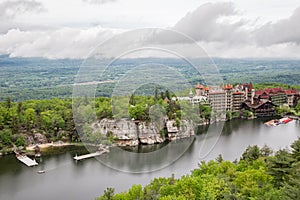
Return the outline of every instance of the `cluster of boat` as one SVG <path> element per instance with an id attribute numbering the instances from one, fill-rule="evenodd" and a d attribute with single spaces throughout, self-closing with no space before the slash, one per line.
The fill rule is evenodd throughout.
<path id="1" fill-rule="evenodd" d="M 284 118 L 278 119 L 274 119 L 264 123 L 265 124 L 269 126 L 277 126 L 281 124 L 286 124 L 292 121 L 294 119 L 288 118 L 290 117 L 286 117 Z"/>

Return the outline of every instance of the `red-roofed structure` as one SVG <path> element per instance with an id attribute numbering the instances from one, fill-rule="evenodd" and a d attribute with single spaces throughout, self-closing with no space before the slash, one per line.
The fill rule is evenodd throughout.
<path id="1" fill-rule="evenodd" d="M 204 95 L 204 90 L 203 92 L 204 87 L 205 86 L 203 86 L 199 83 L 198 83 L 195 88 L 196 90 L 196 96 L 200 96 Z"/>
<path id="2" fill-rule="evenodd" d="M 230 90 L 234 87 L 230 84 L 226 84 L 227 85 L 223 86 L 223 89 L 226 90 Z"/>
<path id="3" fill-rule="evenodd" d="M 287 98 L 285 90 L 284 90 L 281 88 L 269 88 L 267 89 L 259 90 L 255 92 L 255 97 L 259 99 L 263 99 L 272 101 L 275 105 L 281 105 L 285 103 L 287 103 Z"/>
<path id="4" fill-rule="evenodd" d="M 195 88 L 198 89 L 203 89 L 204 87 L 199 83 L 198 83 Z"/>
<path id="5" fill-rule="evenodd" d="M 288 89 L 286 90 L 285 91 L 286 95 L 295 95 L 299 94 L 299 91 L 296 89 Z"/>
<path id="6" fill-rule="evenodd" d="M 253 86 L 251 82 L 249 84 L 245 83 L 247 84 L 242 84 L 243 90 L 246 88 L 248 88 L 248 91 L 251 91 L 253 88 Z"/>
<path id="7" fill-rule="evenodd" d="M 253 88 L 252 82 L 248 83 L 250 84 L 246 83 L 241 85 L 242 86 L 241 90 L 245 92 L 245 95 L 246 99 L 251 99 L 251 92 Z"/>
<path id="8" fill-rule="evenodd" d="M 285 90 L 285 93 L 287 97 L 287 104 L 290 106 L 296 106 L 300 98 L 299 91 L 296 89 L 287 89 L 289 90 Z"/>

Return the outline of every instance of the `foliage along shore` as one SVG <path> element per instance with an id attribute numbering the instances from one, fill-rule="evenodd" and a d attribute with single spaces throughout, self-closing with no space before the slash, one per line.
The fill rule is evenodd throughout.
<path id="1" fill-rule="evenodd" d="M 281 200 L 298 200 L 300 193 L 300 138 L 291 145 L 291 150 L 282 149 L 274 153 L 269 147 L 265 146 L 261 149 L 257 146 L 249 146 L 242 155 L 239 161 L 236 160 L 233 162 L 223 160 L 221 155 L 214 161 L 212 160 L 208 162 L 202 161 L 199 163 L 199 167 L 191 171 L 191 174 L 185 175 L 177 179 L 173 175 L 168 178 L 156 178 L 143 188 L 141 185 L 134 185 L 126 192 L 114 194 L 114 188 L 107 188 L 104 193 L 98 200 L 176 200 L 203 200 L 226 199 L 243 199 L 252 200 L 256 199 Z"/>
<path id="2" fill-rule="evenodd" d="M 92 104 L 88 98 L 77 99 L 74 106 L 74 111 L 72 108 L 72 99 L 66 99 L 36 100 L 31 100 L 20 102 L 14 102 L 9 98 L 0 103 L 0 152 L 3 153 L 11 152 L 14 144 L 18 147 L 24 147 L 39 144 L 55 142 L 59 141 L 73 143 L 79 143 L 83 137 L 87 143 L 99 142 L 98 139 L 105 139 L 109 143 L 113 143 L 115 138 L 110 135 L 104 135 L 101 133 L 97 135 L 90 134 L 90 127 L 87 126 L 86 122 L 92 122 L 99 121 L 105 118 L 110 119 L 116 118 L 118 119 L 125 118 L 134 119 L 146 122 L 150 122 L 149 112 L 152 105 L 157 104 L 161 105 L 166 111 L 169 119 L 175 120 L 179 127 L 181 117 L 195 117 L 190 115 L 191 108 L 187 103 L 181 104 L 172 101 L 168 103 L 164 100 L 166 98 L 171 99 L 170 94 L 167 90 L 166 92 L 156 93 L 155 97 L 147 96 L 132 96 L 129 100 L 129 106 L 127 98 L 118 98 L 119 102 L 114 109 L 119 110 L 117 114 L 113 114 L 112 107 L 112 98 L 100 97 L 94 99 Z M 209 120 L 211 109 L 207 106 L 203 106 L 202 115 L 204 120 Z M 74 115 L 83 120 L 77 122 L 77 130 L 75 126 Z M 181 112 L 180 106 L 186 106 L 187 112 Z M 92 114 L 95 108 L 95 116 Z M 126 109 L 126 113 L 122 112 Z"/>
<path id="3" fill-rule="evenodd" d="M 168 91 L 159 91 L 155 87 L 154 96 L 143 96 L 119 97 L 116 99 L 105 97 L 98 97 L 93 100 L 85 98 L 77 99 L 74 104 L 74 111 L 72 108 L 72 99 L 33 100 L 29 100 L 21 102 L 14 102 L 9 98 L 0 103 L 0 153 L 12 152 L 12 146 L 24 147 L 36 144 L 48 143 L 60 141 L 68 143 L 80 143 L 82 138 L 89 142 L 94 142 L 97 140 L 106 139 L 108 143 L 114 143 L 115 138 L 111 137 L 111 134 L 107 135 L 100 133 L 97 135 L 90 134 L 90 131 L 84 123 L 77 122 L 77 131 L 75 126 L 73 114 L 84 121 L 88 121 L 92 122 L 99 121 L 105 118 L 110 119 L 117 119 L 128 118 L 146 122 L 150 121 L 150 113 L 155 115 L 156 111 L 160 112 L 160 108 L 164 109 L 167 119 L 175 121 L 175 125 L 179 127 L 182 119 L 192 120 L 197 124 L 208 124 L 216 120 L 208 103 L 201 104 L 197 107 L 190 106 L 188 102 L 183 101 L 179 102 L 170 100 L 173 95 Z M 278 114 L 283 115 L 288 114 L 299 115 L 300 111 L 300 101 L 295 108 L 284 107 L 278 108 Z M 226 119 L 242 117 L 243 118 L 251 118 L 252 115 L 248 110 L 240 113 L 226 113 Z M 256 87 L 271 87 L 275 84 L 257 84 Z M 158 105 L 161 107 L 157 110 L 151 110 L 152 105 Z M 114 113 L 112 108 L 113 100 L 115 101 L 114 106 Z M 274 85 L 276 86 L 283 86 L 279 83 Z M 96 116 L 91 114 L 95 110 Z"/>

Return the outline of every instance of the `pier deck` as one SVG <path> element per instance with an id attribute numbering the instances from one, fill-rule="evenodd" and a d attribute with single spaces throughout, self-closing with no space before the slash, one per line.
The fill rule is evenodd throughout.
<path id="1" fill-rule="evenodd" d="M 29 166 L 29 167 L 38 165 L 38 163 L 34 160 L 33 160 L 28 157 L 24 155 L 20 155 L 16 156 L 17 159 L 26 165 Z"/>
<path id="2" fill-rule="evenodd" d="M 83 155 L 79 156 L 76 155 L 76 156 L 72 158 L 77 161 L 93 157 L 99 156 L 105 153 L 109 152 L 109 150 L 105 149 L 100 150 L 102 151 L 96 151 L 98 152 Z"/>

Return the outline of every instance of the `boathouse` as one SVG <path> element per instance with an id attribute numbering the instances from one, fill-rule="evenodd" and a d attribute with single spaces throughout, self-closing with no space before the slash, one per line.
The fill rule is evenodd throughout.
<path id="1" fill-rule="evenodd" d="M 242 103 L 241 108 L 242 109 L 248 110 L 252 112 L 255 116 L 259 117 L 274 116 L 275 112 L 276 105 L 269 100 L 265 100 L 255 99 L 254 101 L 246 100 L 246 101 Z"/>

